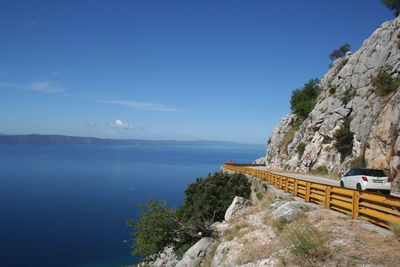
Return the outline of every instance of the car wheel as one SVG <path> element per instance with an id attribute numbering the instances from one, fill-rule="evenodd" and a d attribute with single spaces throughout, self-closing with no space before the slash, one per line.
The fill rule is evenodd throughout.
<path id="1" fill-rule="evenodd" d="M 356 184 L 358 185 L 356 186 L 357 190 L 360 190 L 361 192 L 362 188 L 360 184 Z"/>
<path id="2" fill-rule="evenodd" d="M 342 187 L 343 189 L 344 185 L 343 181 L 340 181 L 340 187 Z"/>

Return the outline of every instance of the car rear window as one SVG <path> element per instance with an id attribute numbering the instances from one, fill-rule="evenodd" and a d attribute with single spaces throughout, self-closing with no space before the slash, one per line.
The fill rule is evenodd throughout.
<path id="1" fill-rule="evenodd" d="M 363 174 L 369 176 L 381 177 L 385 177 L 386 176 L 385 174 L 382 170 L 366 169 L 364 171 L 363 169 Z"/>

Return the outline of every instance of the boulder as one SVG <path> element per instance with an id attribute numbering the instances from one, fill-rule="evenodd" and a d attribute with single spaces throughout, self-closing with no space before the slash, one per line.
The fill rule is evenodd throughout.
<path id="1" fill-rule="evenodd" d="M 268 208 L 268 212 L 270 213 L 274 211 L 281 206 L 287 203 L 288 202 L 290 201 L 287 200 L 279 200 L 281 201 L 277 201 L 271 204 Z"/>
<path id="2" fill-rule="evenodd" d="M 194 267 L 199 265 L 206 254 L 209 246 L 213 241 L 213 238 L 207 237 L 200 239 L 196 244 L 195 244 L 188 250 L 185 253 L 182 258 L 175 266 L 178 267 Z"/>
<path id="3" fill-rule="evenodd" d="M 269 214 L 273 219 L 283 219 L 289 222 L 293 221 L 302 211 L 303 210 L 302 208 L 306 205 L 302 202 L 298 201 L 290 201 L 281 205 Z"/>
<path id="4" fill-rule="evenodd" d="M 232 218 L 240 215 L 240 211 L 244 209 L 246 207 L 251 205 L 252 204 L 251 201 L 245 198 L 236 196 L 229 207 L 226 211 L 224 218 L 227 222 L 228 221 Z"/>

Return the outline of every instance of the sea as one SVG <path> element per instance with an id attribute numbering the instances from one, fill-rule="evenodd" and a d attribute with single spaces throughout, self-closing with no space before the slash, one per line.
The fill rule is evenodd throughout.
<path id="1" fill-rule="evenodd" d="M 261 146 L 237 147 L 130 146 L 41 146 L 19 145 L 0 145 L 0 266 L 11 267 L 112 267 L 126 266 L 135 263 L 139 260 L 130 254 L 132 240 L 130 228 L 126 226 L 126 219 L 138 219 L 138 203 L 145 203 L 151 197 L 157 200 L 168 202 L 170 208 L 176 208 L 183 203 L 185 188 L 198 177 L 204 177 L 219 170 L 222 164 L 229 161 L 248 163 L 264 155 L 265 147 Z"/>

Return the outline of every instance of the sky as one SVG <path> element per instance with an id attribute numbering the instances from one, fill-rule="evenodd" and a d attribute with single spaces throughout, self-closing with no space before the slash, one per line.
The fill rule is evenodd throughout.
<path id="1" fill-rule="evenodd" d="M 330 53 L 345 43 L 349 43 L 353 51 L 357 50 L 365 39 L 385 21 L 393 19 L 393 14 L 378 0 L 340 0 L 332 1 L 310 0 L 211 0 L 125 0 L 106 1 L 94 0 L 44 1 L 0 0 L 0 134 L 54 134 L 122 139 L 220 140 L 264 144 L 274 128 L 284 116 L 290 113 L 290 96 L 292 91 L 303 86 L 309 79 L 322 77 L 328 69 Z"/>

